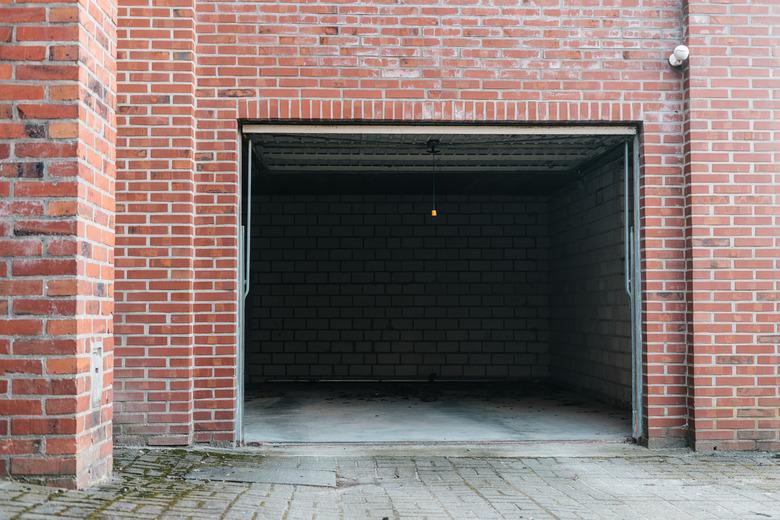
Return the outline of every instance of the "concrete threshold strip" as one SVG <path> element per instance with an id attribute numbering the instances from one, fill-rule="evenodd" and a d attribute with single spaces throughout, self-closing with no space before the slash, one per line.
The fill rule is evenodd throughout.
<path id="1" fill-rule="evenodd" d="M 267 457 L 346 457 L 350 458 L 391 457 L 511 458 L 538 458 L 561 457 L 588 458 L 613 458 L 654 457 L 689 453 L 690 449 L 649 450 L 636 444 L 630 439 L 624 442 L 616 441 L 527 441 L 434 442 L 330 443 L 303 442 L 299 443 L 267 443 L 243 446 L 237 450 L 233 449 L 233 453 L 256 454 Z"/>
<path id="2" fill-rule="evenodd" d="M 262 463 L 258 465 L 234 466 L 213 466 L 194 469 L 185 475 L 185 479 L 192 480 L 250 483 L 284 484 L 335 488 L 337 484 L 335 471 L 288 467 L 280 467 L 276 464 L 272 467 L 264 467 Z"/>
<path id="3" fill-rule="evenodd" d="M 430 442 L 364 443 L 274 443 L 245 446 L 237 450 L 233 448 L 220 449 L 211 447 L 193 448 L 194 451 L 224 452 L 234 454 L 257 455 L 256 460 L 247 459 L 236 461 L 230 465 L 203 466 L 192 470 L 183 477 L 188 480 L 249 483 L 284 484 L 334 488 L 339 487 L 336 471 L 298 467 L 301 458 L 441 457 L 450 458 L 614 458 L 657 457 L 667 455 L 682 455 L 691 452 L 687 449 L 675 450 L 651 451 L 638 446 L 632 442 L 580 441 L 487 441 L 483 442 Z"/>

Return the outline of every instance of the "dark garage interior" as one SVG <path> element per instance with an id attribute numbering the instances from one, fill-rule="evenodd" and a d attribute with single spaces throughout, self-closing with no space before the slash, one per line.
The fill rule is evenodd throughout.
<path id="1" fill-rule="evenodd" d="M 570 440 L 622 440 L 630 434 L 631 372 L 631 319 L 624 277 L 624 135 L 291 134 L 253 134 L 251 218 L 251 259 L 250 288 L 244 311 L 244 442 L 360 442 Z"/>

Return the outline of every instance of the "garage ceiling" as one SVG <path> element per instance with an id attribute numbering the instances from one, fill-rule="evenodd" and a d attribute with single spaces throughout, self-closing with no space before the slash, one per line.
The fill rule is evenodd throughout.
<path id="1" fill-rule="evenodd" d="M 576 178 L 578 172 L 625 141 L 625 135 L 469 135 L 445 133 L 438 134 L 313 134 L 264 133 L 251 135 L 254 151 L 254 170 L 253 183 L 262 193 L 430 193 L 435 160 L 437 193 L 517 193 L 536 194 L 550 191 Z M 437 142 L 433 148 L 437 153 L 431 154 L 431 141 Z"/>

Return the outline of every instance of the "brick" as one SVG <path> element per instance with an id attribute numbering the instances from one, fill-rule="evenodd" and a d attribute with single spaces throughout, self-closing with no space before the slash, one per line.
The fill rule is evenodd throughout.
<path id="1" fill-rule="evenodd" d="M 48 133 L 51 138 L 74 138 L 78 136 L 78 124 L 74 122 L 53 122 L 48 125 Z"/>
<path id="2" fill-rule="evenodd" d="M 24 46 L 0 46 L 0 59 L 4 60 L 19 61 L 39 61 L 44 59 L 46 50 L 45 46 L 26 45 Z M 39 85 L 29 85 L 25 86 L 11 85 L 6 85 L 3 90 L 21 89 L 25 87 L 29 90 L 29 94 L 35 94 L 28 97 L 10 97 L 10 92 L 6 91 L 0 99 L 42 99 L 43 95 L 43 88 Z"/>
<path id="3" fill-rule="evenodd" d="M 5 85 L 0 92 L 0 100 L 6 101 L 11 100 L 37 100 L 42 99 L 44 90 L 40 85 L 35 85 L 9 84 L 11 85 Z M 2 52 L 0 52 L 0 59 L 13 59 L 8 57 L 4 57 Z M 19 58 L 20 59 L 27 59 L 27 57 Z"/>
<path id="4" fill-rule="evenodd" d="M 16 38 L 18 42 L 31 41 L 78 41 L 78 26 L 74 25 L 62 26 L 58 25 L 38 26 L 25 26 L 17 26 L 16 34 Z"/>
<path id="5" fill-rule="evenodd" d="M 45 10 L 40 7 L 0 7 L 0 19 L 5 23 L 25 23 L 40 22 L 45 19 Z"/>
<path id="6" fill-rule="evenodd" d="M 42 321 L 29 319 L 0 319 L 0 335 L 11 336 L 32 336 L 40 334 L 42 330 Z"/>
<path id="7" fill-rule="evenodd" d="M 16 80 L 74 80 L 78 79 L 78 65 L 61 65 L 37 64 L 35 65 L 18 65 L 16 68 Z"/>
<path id="8" fill-rule="evenodd" d="M 77 204 L 73 201 L 67 201 L 50 200 L 47 205 L 47 214 L 50 216 L 75 216 L 77 209 Z"/>
<path id="9" fill-rule="evenodd" d="M 78 107 L 70 104 L 63 105 L 61 104 L 19 104 L 18 109 L 21 118 L 26 119 L 76 119 L 78 116 Z M 38 99 L 36 97 L 25 99 Z"/>
<path id="10" fill-rule="evenodd" d="M 12 383 L 12 390 L 15 395 L 50 395 L 57 396 L 74 394 L 78 389 L 76 380 L 72 379 L 15 379 Z"/>
<path id="11" fill-rule="evenodd" d="M 18 360 L 10 359 L 5 363 L 3 367 L 0 367 L 0 372 L 5 373 L 41 374 L 42 369 L 40 360 L 30 360 L 26 359 Z"/>
<path id="12" fill-rule="evenodd" d="M 71 256 L 79 253 L 78 243 L 74 240 L 64 239 L 66 240 L 54 240 L 49 243 L 46 252 L 50 256 Z"/>
<path id="13" fill-rule="evenodd" d="M 31 355 L 75 355 L 77 347 L 75 340 L 69 339 L 30 339 L 24 340 L 18 339 L 13 342 L 13 350 L 14 354 L 22 356 Z"/>
<path id="14" fill-rule="evenodd" d="M 7 439 L 0 440 L 0 455 L 17 454 L 29 454 L 38 452 L 38 449 L 40 444 L 37 440 L 23 439 Z"/>
<path id="15" fill-rule="evenodd" d="M 69 221 L 33 220 L 17 221 L 14 226 L 14 235 L 18 237 L 41 235 L 73 235 L 77 232 L 75 222 Z M 19 191 L 27 194 L 27 196 L 50 196 L 51 193 L 67 193 L 71 192 L 75 186 L 71 184 L 63 186 L 53 186 L 49 184 L 36 184 L 31 185 L 29 190 L 23 186 L 19 186 Z"/>
<path id="16" fill-rule="evenodd" d="M 73 296 L 78 294 L 78 288 L 76 280 L 70 279 L 71 280 L 66 279 L 64 280 L 50 280 L 46 282 L 46 294 L 49 296 Z"/>
<path id="17" fill-rule="evenodd" d="M 24 126 L 20 124 L 16 123 L 0 123 L 0 139 L 7 139 L 23 137 L 26 135 L 24 130 Z"/>
<path id="18" fill-rule="evenodd" d="M 60 458 L 47 457 L 43 458 L 11 458 L 10 474 L 20 476 L 37 475 L 46 475 L 75 474 L 76 467 L 74 458 Z"/>
<path id="19" fill-rule="evenodd" d="M 16 145 L 16 155 L 21 158 L 25 157 L 42 158 L 57 158 L 72 157 L 76 151 L 76 143 L 20 143 Z"/>
<path id="20" fill-rule="evenodd" d="M 33 280 L 27 279 L 17 280 L 4 280 L 0 281 L 0 295 L 7 296 L 32 295 L 41 295 L 43 291 L 43 284 L 41 280 Z"/>
<path id="21" fill-rule="evenodd" d="M 70 45 L 62 46 L 53 46 L 49 48 L 49 58 L 53 61 L 74 61 L 78 59 L 79 47 Z"/>
<path id="22" fill-rule="evenodd" d="M 13 262 L 12 272 L 14 276 L 45 276 L 68 275 L 74 275 L 76 271 L 76 263 L 75 259 L 18 259 Z"/>
<path id="23" fill-rule="evenodd" d="M 24 299 L 16 298 L 13 303 L 13 311 L 17 316 L 26 315 L 42 315 L 46 316 L 59 315 L 71 315 L 76 313 L 76 303 L 72 300 L 50 300 L 52 299 L 40 300 Z"/>
<path id="24" fill-rule="evenodd" d="M 8 256 L 39 256 L 42 252 L 42 245 L 40 240 L 31 239 L 27 240 L 21 239 L 0 239 L 0 251 L 2 251 Z M 12 279 L 9 283 L 14 283 Z"/>
<path id="25" fill-rule="evenodd" d="M 5 416 L 22 415 L 26 416 L 40 414 L 41 412 L 41 400 L 21 399 L 6 400 L 0 399 L 0 412 Z"/>

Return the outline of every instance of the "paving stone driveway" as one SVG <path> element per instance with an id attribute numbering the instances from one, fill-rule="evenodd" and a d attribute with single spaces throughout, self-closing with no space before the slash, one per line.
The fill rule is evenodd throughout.
<path id="1" fill-rule="evenodd" d="M 686 452 L 643 452 L 641 456 L 448 457 L 417 454 L 410 456 L 266 456 L 207 451 L 121 449 L 115 449 L 115 479 L 109 484 L 84 492 L 61 491 L 15 482 L 0 482 L 0 518 L 48 519 L 53 518 L 110 518 L 285 519 L 353 519 L 357 520 L 408 519 L 488 520 L 493 519 L 726 519 L 731 520 L 780 518 L 780 458 L 776 455 L 699 455 Z M 231 482 L 202 480 L 219 472 L 228 479 L 249 475 L 259 481 L 276 479 L 282 482 Z"/>

